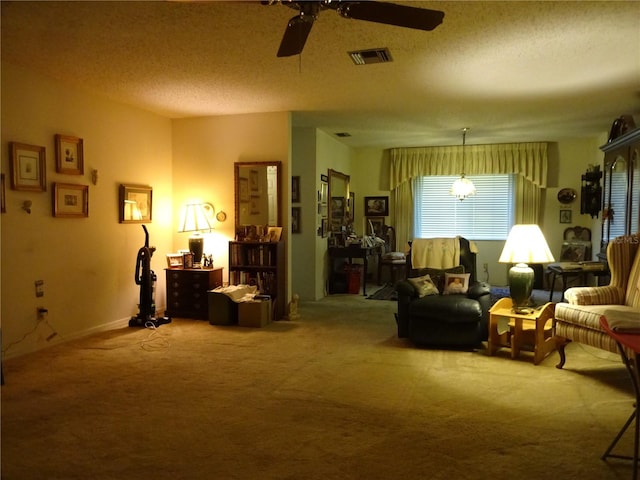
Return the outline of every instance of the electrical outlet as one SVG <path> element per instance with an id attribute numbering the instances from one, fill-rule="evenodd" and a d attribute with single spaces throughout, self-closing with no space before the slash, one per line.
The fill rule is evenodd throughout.
<path id="1" fill-rule="evenodd" d="M 42 280 L 36 280 L 35 283 L 35 293 L 36 297 L 43 297 L 44 295 L 44 281 Z"/>

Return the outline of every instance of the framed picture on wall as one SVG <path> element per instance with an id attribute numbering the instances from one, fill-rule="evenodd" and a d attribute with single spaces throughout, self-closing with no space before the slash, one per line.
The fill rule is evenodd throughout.
<path id="1" fill-rule="evenodd" d="M 88 212 L 89 204 L 88 193 L 89 189 L 88 185 L 67 184 L 61 183 L 53 183 L 53 217 L 65 217 L 69 218 L 82 217 L 88 217 Z"/>
<path id="2" fill-rule="evenodd" d="M 364 202 L 365 206 L 364 215 L 367 216 L 389 216 L 389 201 L 388 196 L 370 196 L 368 197 L 364 197 Z"/>
<path id="3" fill-rule="evenodd" d="M 366 220 L 365 230 L 368 235 L 374 236 L 381 236 L 382 228 L 385 222 L 385 217 L 368 217 Z"/>
<path id="4" fill-rule="evenodd" d="M 11 188 L 15 190 L 32 191 L 37 191 L 42 192 L 46 191 L 46 164 L 45 147 L 31 145 L 13 142 L 10 142 L 10 154 Z"/>
<path id="5" fill-rule="evenodd" d="M 249 200 L 249 188 L 248 179 L 241 176 L 238 180 L 238 185 L 239 201 L 242 202 L 248 202 Z"/>
<path id="6" fill-rule="evenodd" d="M 65 174 L 80 175 L 84 174 L 83 140 L 77 137 L 55 134 L 56 154 L 56 172 Z"/>
<path id="7" fill-rule="evenodd" d="M 119 188 L 119 219 L 120 223 L 148 223 L 152 221 L 152 187 L 140 185 L 129 185 L 121 184 Z"/>
<path id="8" fill-rule="evenodd" d="M 291 223 L 292 233 L 301 233 L 301 207 L 292 207 L 291 219 Z"/>
<path id="9" fill-rule="evenodd" d="M 564 210 L 560 210 L 560 214 L 559 221 L 562 224 L 567 224 L 572 222 L 572 211 L 563 209 Z"/>
<path id="10" fill-rule="evenodd" d="M 300 201 L 300 176 L 292 176 L 291 197 L 291 199 L 292 203 L 299 203 Z"/>
<path id="11" fill-rule="evenodd" d="M 249 182 L 250 180 L 250 187 L 251 191 L 255 191 L 254 192 L 259 190 L 259 175 L 257 170 L 250 170 L 250 177 Z"/>

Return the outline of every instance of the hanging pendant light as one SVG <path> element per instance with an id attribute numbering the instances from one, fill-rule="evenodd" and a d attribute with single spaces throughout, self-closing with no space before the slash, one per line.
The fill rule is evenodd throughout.
<path id="1" fill-rule="evenodd" d="M 460 178 L 456 179 L 450 190 L 450 194 L 454 196 L 461 201 L 468 197 L 475 195 L 476 189 L 472 181 L 466 178 L 464 173 L 465 161 L 465 155 L 466 133 L 468 128 L 464 127 L 462 131 L 463 132 L 462 153 L 462 172 Z"/>

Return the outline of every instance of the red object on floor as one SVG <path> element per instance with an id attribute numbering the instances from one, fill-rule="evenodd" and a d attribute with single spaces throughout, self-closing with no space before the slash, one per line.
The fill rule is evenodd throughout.
<path id="1" fill-rule="evenodd" d="M 345 266 L 348 277 L 348 294 L 358 294 L 360 291 L 360 281 L 362 272 L 361 265 L 353 264 L 349 264 Z"/>

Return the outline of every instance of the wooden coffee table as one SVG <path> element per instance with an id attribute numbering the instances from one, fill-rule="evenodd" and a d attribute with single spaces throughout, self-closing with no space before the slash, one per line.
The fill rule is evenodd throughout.
<path id="1" fill-rule="evenodd" d="M 488 355 L 494 355 L 499 348 L 506 347 L 511 349 L 511 359 L 517 358 L 526 345 L 533 344 L 534 364 L 538 365 L 547 355 L 556 349 L 556 345 L 552 330 L 552 323 L 556 304 L 550 302 L 528 313 L 514 313 L 511 298 L 502 298 L 492 306 L 489 312 L 489 322 Z"/>

